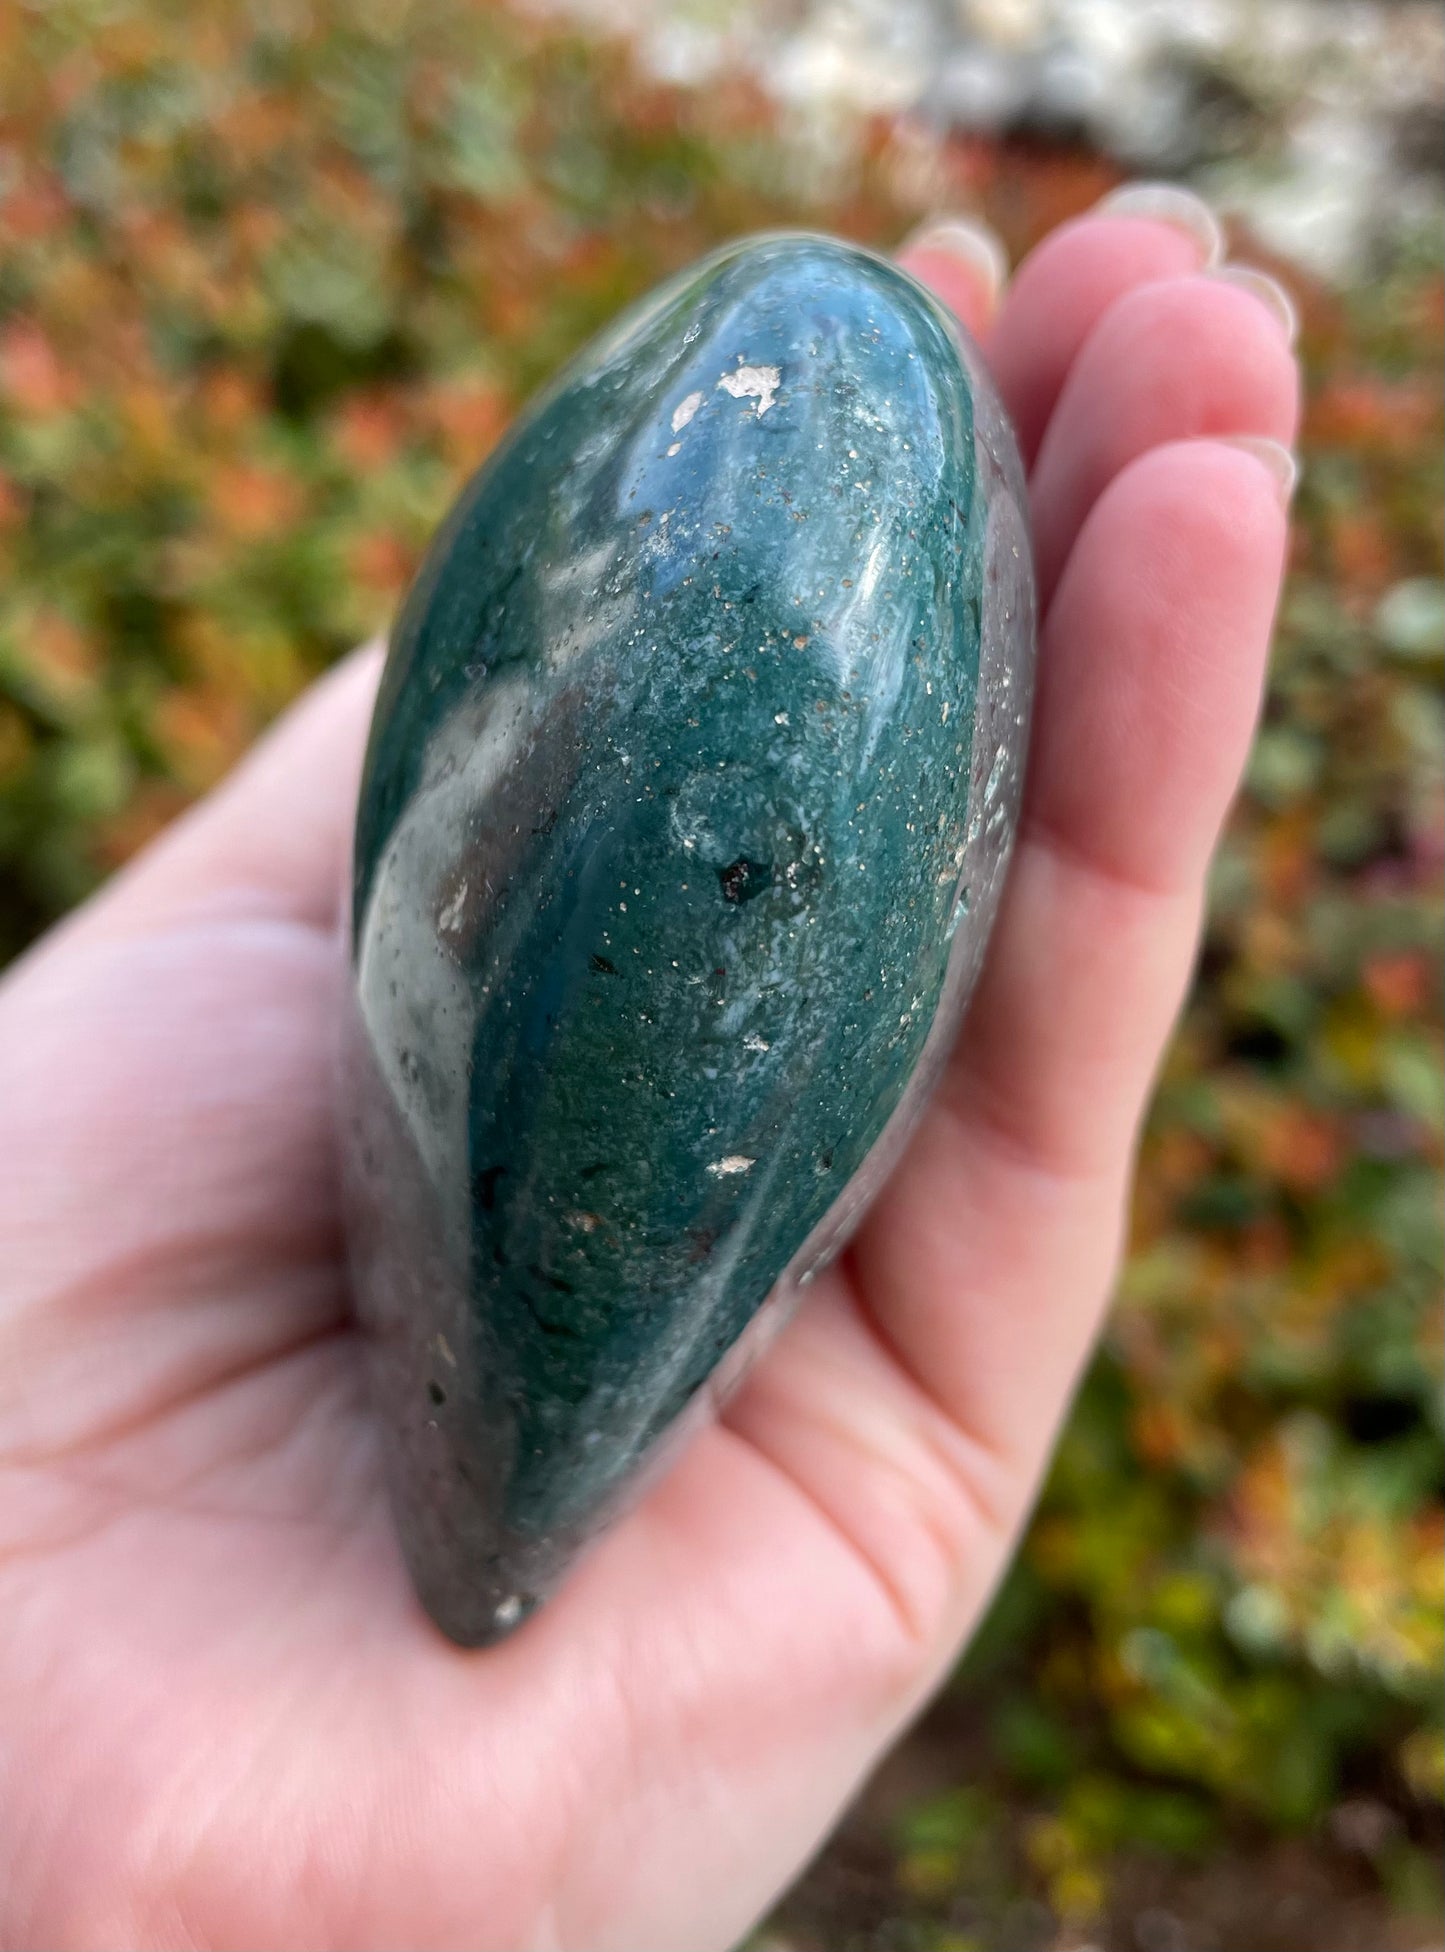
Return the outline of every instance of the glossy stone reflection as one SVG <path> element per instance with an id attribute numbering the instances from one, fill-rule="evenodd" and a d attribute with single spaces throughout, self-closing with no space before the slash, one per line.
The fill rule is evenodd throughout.
<path id="1" fill-rule="evenodd" d="M 771 237 L 722 251 L 653 296 L 569 367 L 470 486 L 432 549 L 397 626 L 373 729 L 356 829 L 353 1000 L 344 1066 L 346 1175 L 353 1265 L 404 1544 L 424 1604 L 453 1638 L 483 1642 L 515 1626 L 635 1485 L 666 1434 L 739 1367 L 744 1334 L 771 1293 L 781 1302 L 838 1246 L 895 1155 L 978 968 L 1017 808 L 1032 656 L 1032 591 L 1018 461 L 992 392 L 954 326 L 910 278 L 864 251 L 816 237 Z"/>

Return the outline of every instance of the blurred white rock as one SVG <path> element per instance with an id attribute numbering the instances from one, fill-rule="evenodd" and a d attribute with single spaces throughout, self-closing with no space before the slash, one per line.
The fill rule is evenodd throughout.
<path id="1" fill-rule="evenodd" d="M 728 71 L 745 73 L 784 107 L 802 170 L 845 169 L 866 119 L 885 115 L 908 125 L 907 142 L 941 142 L 954 133 L 1031 133 L 1085 143 L 1135 172 L 1184 175 L 1247 221 L 1273 250 L 1329 277 L 1361 271 L 1406 233 L 1445 218 L 1439 133 L 1445 113 L 1445 11 L 1430 0 L 793 0 L 522 0 L 534 12 L 565 16 L 594 31 L 625 35 L 658 78 L 701 89 Z"/>

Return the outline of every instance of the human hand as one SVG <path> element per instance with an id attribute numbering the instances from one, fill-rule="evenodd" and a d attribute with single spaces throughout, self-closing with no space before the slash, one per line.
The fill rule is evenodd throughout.
<path id="1" fill-rule="evenodd" d="M 1044 241 L 1000 300 L 969 237 L 936 232 L 903 253 L 985 343 L 1031 467 L 1043 620 L 1031 770 L 1016 857 L 985 972 L 941 1091 L 863 1230 L 724 1413 L 515 1639 L 479 1654 L 446 1643 L 413 1599 L 390 1527 L 340 1261 L 329 1090 L 343 960 L 334 920 L 377 657 L 363 653 L 315 689 L 223 787 L 9 973 L 0 1000 L 0 1946 L 696 1949 L 729 1945 L 797 1870 L 870 1765 L 949 1668 L 1007 1558 L 1110 1289 L 1141 1107 L 1191 968 L 1207 860 L 1247 749 L 1281 569 L 1297 382 L 1286 329 L 1261 290 L 1208 272 L 1205 212 L 1107 204 Z"/>

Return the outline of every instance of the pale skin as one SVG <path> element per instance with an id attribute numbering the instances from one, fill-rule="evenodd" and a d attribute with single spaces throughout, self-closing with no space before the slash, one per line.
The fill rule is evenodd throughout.
<path id="1" fill-rule="evenodd" d="M 363 652 L 313 690 L 222 787 L 0 980 L 0 1945 L 17 1948 L 383 1947 L 642 1952 L 730 1946 L 799 1871 L 865 1773 L 949 1670 L 1008 1559 L 1112 1286 L 1140 1117 L 1194 959 L 1206 867 L 1251 738 L 1286 543 L 1284 467 L 1297 420 L 1297 375 L 1286 329 L 1257 291 L 1206 270 L 1204 241 L 1176 222 L 1105 207 L 1054 232 L 998 294 L 978 255 L 919 242 L 903 256 L 978 332 L 1019 427 L 1031 475 L 1044 607 L 1035 726 L 1021 838 L 985 974 L 941 1091 L 861 1233 L 727 1407 L 534 1621 L 497 1649 L 463 1653 L 435 1631 L 411 1596 L 385 1504 L 340 1255 L 331 1127 L 331 1040 L 344 964 L 335 917 L 377 657 Z"/>

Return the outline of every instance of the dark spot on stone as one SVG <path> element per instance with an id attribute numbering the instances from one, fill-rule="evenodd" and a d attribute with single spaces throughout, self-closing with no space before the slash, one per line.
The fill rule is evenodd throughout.
<path id="1" fill-rule="evenodd" d="M 493 1165 L 477 1172 L 474 1181 L 476 1198 L 482 1210 L 488 1213 L 495 1210 L 497 1181 L 508 1172 L 504 1165 Z"/>
<path id="2" fill-rule="evenodd" d="M 439 1407 L 446 1403 L 446 1392 L 436 1381 L 429 1381 L 427 1385 L 428 1394 L 432 1403 Z"/>
<path id="3" fill-rule="evenodd" d="M 586 1167 L 581 1169 L 579 1173 L 579 1178 L 585 1181 L 590 1181 L 606 1170 L 606 1162 L 596 1162 Z"/>
<path id="4" fill-rule="evenodd" d="M 821 1154 L 818 1161 L 818 1171 L 825 1173 L 831 1171 L 833 1166 L 833 1152 L 830 1148 Z"/>
<path id="5" fill-rule="evenodd" d="M 538 1327 L 546 1335 L 577 1340 L 581 1332 L 567 1323 L 553 1320 L 544 1314 L 537 1300 L 520 1287 L 516 1293 Z"/>
<path id="6" fill-rule="evenodd" d="M 614 975 L 618 973 L 615 964 L 605 957 L 598 954 L 592 954 L 589 959 L 589 966 L 592 971 L 609 975 Z"/>
<path id="7" fill-rule="evenodd" d="M 741 905 L 767 889 L 772 884 L 773 874 L 771 863 L 759 863 L 743 856 L 717 871 L 724 900 L 731 904 Z"/>

